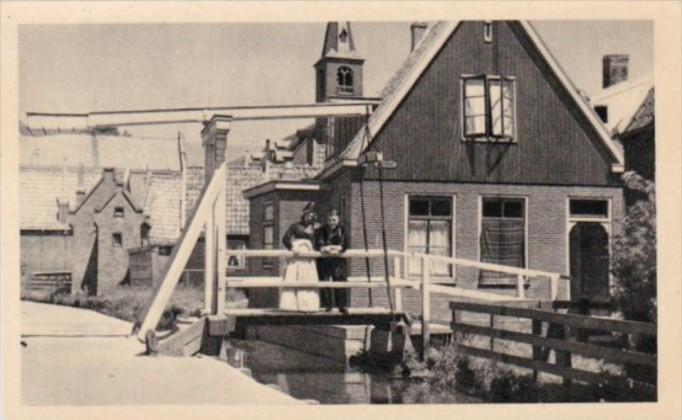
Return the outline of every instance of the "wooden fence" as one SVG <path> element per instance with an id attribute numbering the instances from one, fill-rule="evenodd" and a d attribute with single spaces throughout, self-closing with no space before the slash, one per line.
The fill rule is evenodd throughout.
<path id="1" fill-rule="evenodd" d="M 572 363 L 572 355 L 577 354 L 587 358 L 599 359 L 618 365 L 632 364 L 646 366 L 655 370 L 657 363 L 656 355 L 615 348 L 586 342 L 575 341 L 572 333 L 587 330 L 596 330 L 627 335 L 639 334 L 656 337 L 656 325 L 639 322 L 617 320 L 580 315 L 559 313 L 545 310 L 499 305 L 462 302 L 450 302 L 453 319 L 451 326 L 460 351 L 467 355 L 495 360 L 533 370 L 533 375 L 536 379 L 538 370 L 563 377 L 566 384 L 573 380 L 598 384 L 609 378 L 606 374 L 573 368 Z M 532 334 L 499 328 L 495 326 L 496 316 L 530 319 L 532 326 Z M 530 345 L 532 349 L 532 358 L 494 351 L 495 339 Z M 463 334 L 471 334 L 490 338 L 488 349 L 462 344 Z M 490 317 L 490 326 L 475 325 L 463 322 L 464 312 L 486 314 Z M 550 349 L 555 352 L 555 363 L 550 363 L 548 359 Z M 543 337 L 543 323 L 548 325 Z"/>
<path id="2" fill-rule="evenodd" d="M 54 292 L 64 291 L 69 292 L 71 291 L 72 277 L 72 273 L 69 271 L 45 271 L 41 272 L 33 272 L 26 280 L 26 290 L 36 290 Z"/>

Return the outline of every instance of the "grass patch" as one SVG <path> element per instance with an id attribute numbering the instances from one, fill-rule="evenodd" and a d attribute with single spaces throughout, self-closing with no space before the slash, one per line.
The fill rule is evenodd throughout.
<path id="1" fill-rule="evenodd" d="M 32 291 L 21 289 L 21 299 L 30 301 L 76 307 L 93 310 L 106 315 L 131 322 L 136 322 L 142 314 L 145 307 L 152 299 L 153 288 L 144 287 L 118 286 L 101 296 L 89 296 L 81 292 L 72 293 L 64 292 Z M 199 316 L 204 305 L 204 292 L 203 288 L 183 286 L 178 286 L 174 291 L 168 304 L 165 309 L 157 327 L 160 330 L 172 329 L 178 316 Z M 244 293 L 229 288 L 226 292 L 226 302 L 235 302 L 245 299 Z"/>
<path id="2" fill-rule="evenodd" d="M 437 389 L 451 388 L 463 392 L 473 394 L 488 402 L 601 402 L 656 401 L 655 389 L 630 380 L 623 375 L 622 370 L 593 359 L 588 359 L 575 356 L 573 366 L 585 370 L 590 370 L 609 374 L 611 378 L 598 385 L 583 384 L 575 381 L 569 386 L 564 386 L 560 377 L 540 372 L 536 382 L 528 369 L 501 363 L 488 359 L 468 356 L 458 351 L 458 345 L 453 343 L 439 350 L 430 353 L 431 376 L 428 382 Z M 529 357 L 522 344 L 495 340 L 495 351 Z M 479 336 L 469 336 L 462 339 L 462 344 L 483 348 L 481 341 L 489 341 Z"/>

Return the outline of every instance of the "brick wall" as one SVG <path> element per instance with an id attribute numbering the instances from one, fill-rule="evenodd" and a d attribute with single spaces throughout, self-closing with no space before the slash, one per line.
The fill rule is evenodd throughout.
<path id="1" fill-rule="evenodd" d="M 135 212 L 121 192 L 117 192 L 113 199 L 108 202 L 101 212 L 95 213 L 94 220 L 98 227 L 98 259 L 97 290 L 98 294 L 104 294 L 125 280 L 128 275 L 129 263 L 128 249 L 141 246 L 140 227 L 144 220 L 144 214 Z M 124 217 L 114 217 L 114 207 L 122 207 L 124 211 Z M 113 234 L 121 234 L 122 245 L 117 245 L 113 238 Z"/>
<path id="2" fill-rule="evenodd" d="M 609 198 L 612 202 L 612 237 L 618 230 L 618 222 L 623 216 L 622 189 L 603 187 L 568 187 L 513 185 L 384 182 L 385 217 L 388 248 L 404 250 L 405 220 L 405 195 L 455 196 L 454 256 L 478 261 L 479 211 L 479 196 L 526 197 L 527 240 L 527 268 L 564 273 L 568 274 L 567 233 L 567 223 L 566 204 L 568 197 L 581 198 Z M 364 181 L 361 186 L 364 192 L 367 229 L 370 248 L 381 246 L 381 226 L 378 181 Z M 361 185 L 357 182 L 352 182 L 350 231 L 352 248 L 364 248 L 360 201 Z M 478 289 L 478 270 L 459 267 L 456 272 L 457 286 Z M 532 281 L 526 292 L 527 297 L 548 297 L 548 281 Z M 365 306 L 368 302 L 368 291 L 355 289 L 352 293 L 354 305 Z M 408 291 L 405 295 L 405 307 L 411 310 L 418 310 L 420 303 L 416 294 Z M 351 261 L 351 276 L 365 276 L 364 261 Z M 383 275 L 383 261 L 375 258 L 371 262 L 372 274 Z M 339 179 L 335 181 L 334 191 L 343 191 L 344 180 Z M 513 294 L 515 290 L 497 288 L 489 291 Z M 373 292 L 374 303 L 381 299 L 382 293 L 377 290 Z"/>
<path id="3" fill-rule="evenodd" d="M 26 275 L 30 276 L 32 272 L 40 271 L 63 270 L 71 270 L 70 254 L 72 243 L 72 236 L 70 232 L 56 231 L 22 231 L 20 238 L 20 261 Z"/>

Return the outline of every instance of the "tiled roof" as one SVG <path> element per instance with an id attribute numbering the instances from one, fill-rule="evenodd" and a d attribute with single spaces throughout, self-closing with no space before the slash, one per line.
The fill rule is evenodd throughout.
<path id="1" fill-rule="evenodd" d="M 170 174 L 154 175 L 150 179 L 147 191 L 147 195 L 143 206 L 145 215 L 149 216 L 149 224 L 151 225 L 150 236 L 150 243 L 160 245 L 170 245 L 175 243 L 179 236 L 181 228 L 180 224 L 181 220 L 181 178 L 178 173 L 168 173 Z"/>
<path id="2" fill-rule="evenodd" d="M 623 131 L 623 134 L 645 127 L 654 123 L 655 115 L 655 89 L 652 87 L 636 112 Z"/>
<path id="3" fill-rule="evenodd" d="M 20 135 L 20 164 L 25 165 L 37 166 L 96 167 L 102 168 L 106 167 L 123 168 L 142 170 L 180 170 L 180 165 L 177 139 L 169 138 L 151 138 L 97 135 L 72 133 L 40 136 Z"/>
<path id="4" fill-rule="evenodd" d="M 29 167 L 21 166 L 20 171 L 20 229 L 25 230 L 62 230 L 69 227 L 57 221 L 57 199 L 68 199 L 71 209 L 75 208 L 77 199 L 76 194 L 77 190 L 90 191 L 102 177 L 102 170 L 82 169 L 65 169 L 45 167 Z"/>

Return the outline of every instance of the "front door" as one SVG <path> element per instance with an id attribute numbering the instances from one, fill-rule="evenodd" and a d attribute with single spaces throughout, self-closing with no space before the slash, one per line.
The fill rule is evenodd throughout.
<path id="1" fill-rule="evenodd" d="M 609 297 L 609 265 L 608 234 L 601 223 L 589 222 L 577 222 L 571 230 L 569 238 L 570 249 L 571 296 L 573 301 L 606 302 Z"/>

